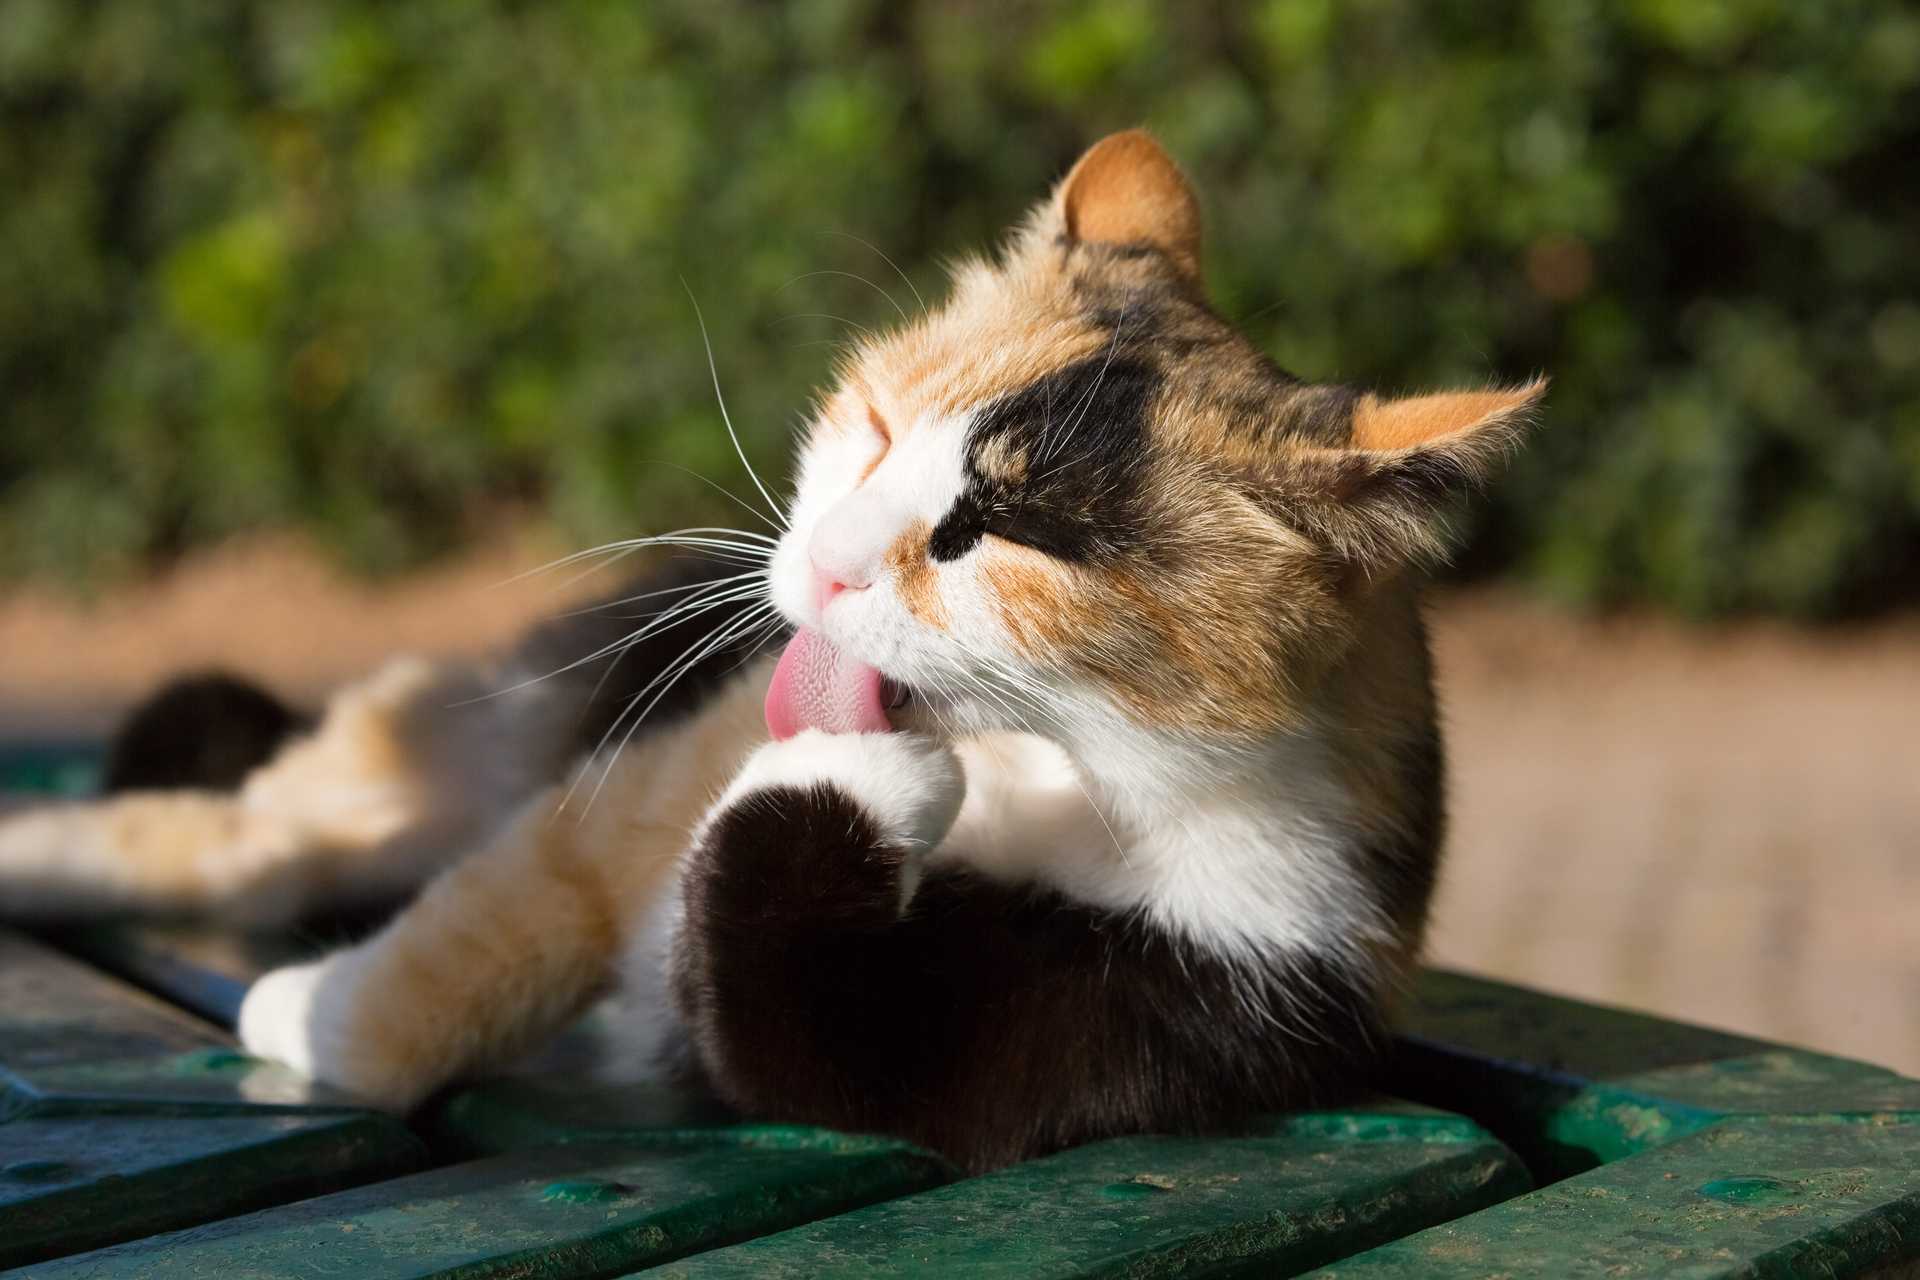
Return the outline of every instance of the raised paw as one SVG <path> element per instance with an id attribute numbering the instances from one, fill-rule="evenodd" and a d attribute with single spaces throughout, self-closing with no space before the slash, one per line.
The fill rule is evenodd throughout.
<path id="1" fill-rule="evenodd" d="M 811 729 L 760 748 L 734 778 L 714 810 L 716 815 L 757 793 L 787 788 L 803 791 L 822 786 L 838 792 L 860 809 L 882 839 L 920 854 L 938 844 L 952 827 L 966 790 L 961 761 L 949 746 L 935 738 L 912 734 L 830 734 Z"/>
<path id="2" fill-rule="evenodd" d="M 873 921 L 898 917 L 917 891 L 926 854 L 946 836 L 958 814 L 966 786 L 960 761 L 951 748 L 932 738 L 907 734 L 831 734 L 810 730 L 760 749 L 745 765 L 710 813 L 697 842 L 689 893 L 704 901 L 728 903 L 727 911 L 771 927 L 815 917 Z"/>

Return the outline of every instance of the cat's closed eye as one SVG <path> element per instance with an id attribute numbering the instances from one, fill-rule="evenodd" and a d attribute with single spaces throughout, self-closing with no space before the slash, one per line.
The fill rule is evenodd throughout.
<path id="1" fill-rule="evenodd" d="M 864 483 L 890 452 L 892 444 L 892 434 L 885 419 L 874 406 L 868 405 L 866 412 L 867 423 L 876 442 L 876 451 L 861 473 L 860 482 Z"/>

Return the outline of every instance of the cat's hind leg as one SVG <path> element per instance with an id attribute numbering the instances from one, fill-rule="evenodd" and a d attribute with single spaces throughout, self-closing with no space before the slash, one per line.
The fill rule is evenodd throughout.
<path id="1" fill-rule="evenodd" d="M 762 666 L 743 673 L 693 717 L 636 739 L 603 774 L 592 760 L 582 766 L 574 787 L 558 785 L 528 801 L 491 841 L 444 872 L 404 911 L 367 941 L 312 962 L 271 972 L 256 983 L 243 1004 L 239 1029 L 246 1048 L 390 1108 L 405 1109 L 450 1080 L 507 1062 L 565 1024 L 613 983 L 619 961 L 676 890 L 680 861 L 694 825 L 742 759 L 765 737 L 760 704 L 768 672 Z"/>
<path id="2" fill-rule="evenodd" d="M 464 670 L 402 659 L 335 695 L 315 730 L 288 743 L 237 790 L 133 790 L 99 799 L 40 806 L 0 816 L 0 919 L 85 918 L 113 913 L 197 915 L 250 926 L 284 923 L 309 912 L 404 895 L 506 818 L 526 796 L 553 777 L 523 778 L 489 758 L 513 753 L 516 741 L 488 741 L 470 715 L 448 709 L 473 693 L 474 677 Z"/>

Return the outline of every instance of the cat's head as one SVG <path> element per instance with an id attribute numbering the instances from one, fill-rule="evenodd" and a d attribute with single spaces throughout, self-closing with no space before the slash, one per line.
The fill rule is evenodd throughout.
<path id="1" fill-rule="evenodd" d="M 997 261 L 963 262 L 944 306 L 853 351 L 806 432 L 789 524 L 771 566 L 773 595 L 783 612 L 913 691 L 925 727 L 1020 727 L 1046 733 L 1064 721 L 1098 722 L 1103 715 L 1148 728 L 1244 742 L 1287 726 L 1305 712 L 1320 674 L 1366 636 L 1358 623 L 1369 595 L 1439 549 L 1438 511 L 1453 493 L 1475 484 L 1518 439 L 1545 384 L 1389 399 L 1340 386 L 1302 383 L 1273 364 L 1211 311 L 1202 293 L 1198 202 L 1177 167 L 1147 134 L 1128 131 L 1096 144 L 1008 241 Z"/>

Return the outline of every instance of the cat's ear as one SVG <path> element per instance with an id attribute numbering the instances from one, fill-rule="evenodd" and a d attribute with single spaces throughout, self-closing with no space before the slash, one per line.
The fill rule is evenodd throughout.
<path id="1" fill-rule="evenodd" d="M 1145 131 L 1136 129 L 1109 135 L 1085 152 L 1058 187 L 1054 200 L 1066 236 L 1075 241 L 1133 247 L 1145 246 L 1160 251 L 1189 278 L 1197 278 L 1200 270 L 1201 222 L 1198 202 L 1189 183 L 1166 151 Z"/>
<path id="2" fill-rule="evenodd" d="M 1498 465 L 1518 446 L 1535 418 L 1548 384 L 1544 377 L 1518 387 L 1448 392 L 1389 399 L 1366 394 L 1354 403 L 1351 437 L 1345 446 L 1294 446 L 1282 458 L 1276 493 L 1285 515 L 1342 559 L 1367 567 L 1430 558 L 1445 552 L 1442 510 L 1453 497 L 1483 485 Z"/>

